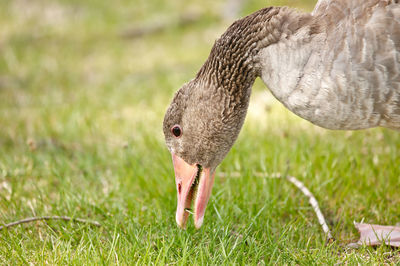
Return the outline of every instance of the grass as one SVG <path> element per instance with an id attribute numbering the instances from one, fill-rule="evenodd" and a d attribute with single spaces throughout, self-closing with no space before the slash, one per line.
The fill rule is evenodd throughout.
<path id="1" fill-rule="evenodd" d="M 400 211 L 399 176 L 400 137 L 397 132 L 381 129 L 353 132 L 337 132 L 320 129 L 286 111 L 265 89 L 260 81 L 256 82 L 246 123 L 236 144 L 217 171 L 216 181 L 202 228 L 195 231 L 192 221 L 186 231 L 179 230 L 175 223 L 176 196 L 171 158 L 163 143 L 162 126 L 163 114 L 175 90 L 194 75 L 206 58 L 213 42 L 230 22 L 220 22 L 217 17 L 225 1 L 160 1 L 81 1 L 7 0 L 0 2 L 0 157 L 0 224 L 32 216 L 61 215 L 97 220 L 103 225 L 99 228 L 77 223 L 56 221 L 27 224 L 0 231 L 0 262 L 7 264 L 217 264 L 363 264 L 400 263 L 399 251 L 383 246 L 375 248 L 363 247 L 357 250 L 346 249 L 346 244 L 357 240 L 358 235 L 352 223 L 358 221 L 388 225 L 398 224 Z M 328 246 L 307 199 L 291 184 L 282 180 L 254 177 L 254 172 L 284 172 L 290 161 L 290 173 L 302 181 L 316 196 L 337 240 L 335 244 Z M 135 39 L 121 39 L 121 33 L 133 27 L 150 24 L 160 19 L 172 24 L 165 31 Z M 174 21 L 189 10 L 201 13 L 203 18 L 190 26 L 180 27 Z M 310 10 L 316 1 L 269 1 L 267 5 L 286 4 Z M 243 8 L 242 16 L 266 5 L 260 0 L 250 0 Z"/>

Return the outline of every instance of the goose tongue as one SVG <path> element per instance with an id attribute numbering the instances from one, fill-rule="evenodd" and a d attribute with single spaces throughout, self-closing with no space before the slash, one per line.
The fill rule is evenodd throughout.
<path id="1" fill-rule="evenodd" d="M 198 230 L 202 225 L 206 207 L 210 196 L 214 180 L 215 172 L 211 173 L 209 168 L 202 168 L 198 164 L 189 165 L 181 158 L 172 153 L 172 158 L 174 167 L 178 201 L 176 215 L 176 221 L 180 227 L 184 229 L 189 215 L 188 209 L 190 209 L 192 201 L 194 200 L 194 220 L 195 226 Z"/>

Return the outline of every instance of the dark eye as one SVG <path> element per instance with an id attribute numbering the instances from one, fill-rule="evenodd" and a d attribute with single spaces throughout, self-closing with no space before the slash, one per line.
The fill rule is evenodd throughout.
<path id="1" fill-rule="evenodd" d="M 176 125 L 172 127 L 171 130 L 172 134 L 176 137 L 178 138 L 179 137 L 182 135 L 182 130 L 180 126 L 178 125 Z"/>

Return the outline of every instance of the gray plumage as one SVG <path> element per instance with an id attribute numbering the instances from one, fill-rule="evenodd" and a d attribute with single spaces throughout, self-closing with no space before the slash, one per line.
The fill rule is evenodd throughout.
<path id="1" fill-rule="evenodd" d="M 329 1 L 319 1 L 316 9 L 313 13 L 311 24 L 302 26 L 295 34 L 291 34 L 275 45 L 269 46 L 259 54 L 262 61 L 262 78 L 276 97 L 291 111 L 317 125 L 332 129 L 360 129 L 379 126 L 400 129 L 400 5 L 394 1 L 362 0 L 355 0 L 347 1 L 343 0 Z M 307 28 L 314 26 L 319 27 L 317 34 L 310 34 Z M 305 14 L 297 14 L 293 16 L 302 16 Z"/>
<path id="2" fill-rule="evenodd" d="M 301 117 L 319 126 L 331 129 L 361 129 L 379 126 L 400 130 L 400 5 L 398 1 L 380 0 L 320 0 L 312 14 L 304 13 L 285 7 L 275 7 L 263 9 L 233 23 L 228 29 L 215 43 L 207 60 L 194 79 L 183 86 L 176 94 L 164 117 L 164 132 L 167 145 L 170 151 L 184 159 L 189 164 L 197 164 L 214 169 L 224 158 L 236 139 L 243 124 L 249 102 L 252 84 L 260 76 L 276 98 L 290 110 Z M 171 133 L 171 127 L 178 124 L 182 127 L 183 135 L 176 139 Z"/>

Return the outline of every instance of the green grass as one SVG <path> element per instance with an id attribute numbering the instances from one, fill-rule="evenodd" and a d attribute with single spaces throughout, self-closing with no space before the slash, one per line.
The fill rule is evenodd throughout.
<path id="1" fill-rule="evenodd" d="M 385 246 L 352 250 L 346 249 L 346 244 L 357 240 L 358 234 L 353 226 L 353 221 L 392 225 L 400 222 L 399 175 L 400 137 L 397 132 L 382 129 L 354 132 L 337 132 L 320 129 L 286 111 L 265 89 L 260 80 L 256 83 L 247 120 L 238 141 L 217 171 L 215 184 L 202 228 L 196 231 L 191 221 L 187 231 L 179 230 L 175 223 L 176 194 L 171 159 L 163 141 L 162 130 L 163 114 L 175 90 L 194 75 L 206 58 L 213 42 L 230 22 L 219 22 L 217 16 L 225 1 L 176 0 L 172 1 L 111 1 L 43 1 L 4 0 L 0 4 L 0 225 L 30 216 L 61 215 L 97 220 L 103 225 L 99 228 L 83 224 L 61 221 L 37 222 L 18 226 L 0 232 L 0 264 L 11 264 L 180 264 L 336 264 L 362 264 L 400 263 L 399 251 Z M 255 177 L 254 172 L 286 172 L 288 160 L 290 165 L 289 173 L 301 180 L 315 194 L 337 240 L 336 244 L 325 246 L 325 237 L 307 200 L 293 185 L 282 180 Z M 166 31 L 136 39 L 121 39 L 121 33 L 130 28 L 150 24 L 160 19 L 172 24 Z M 203 14 L 202 20 L 189 26 L 180 27 L 173 23 L 188 9 Z M 288 4 L 310 10 L 316 1 L 269 1 L 267 5 Z M 263 7 L 266 1 L 250 0 L 243 8 L 242 16 Z"/>

